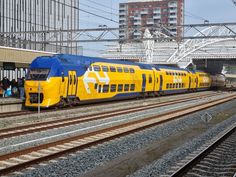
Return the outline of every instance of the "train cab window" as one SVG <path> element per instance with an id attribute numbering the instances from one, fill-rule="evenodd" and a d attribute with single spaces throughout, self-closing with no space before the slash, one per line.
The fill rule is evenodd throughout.
<path id="1" fill-rule="evenodd" d="M 109 85 L 103 85 L 103 93 L 108 93 L 109 91 Z"/>
<path id="2" fill-rule="evenodd" d="M 116 85 L 114 84 L 112 84 L 110 88 L 110 92 L 116 92 Z"/>
<path id="3" fill-rule="evenodd" d="M 93 66 L 94 71 L 101 71 L 101 70 L 100 66 L 94 65 L 96 66 Z"/>
<path id="4" fill-rule="evenodd" d="M 107 66 L 102 66 L 102 71 L 104 72 L 108 72 L 109 71 Z"/>
<path id="5" fill-rule="evenodd" d="M 29 71 L 26 79 L 29 80 L 46 80 L 48 76 L 50 70 L 48 69 L 29 69 Z"/>
<path id="6" fill-rule="evenodd" d="M 129 84 L 125 84 L 124 89 L 124 91 L 129 91 Z"/>
<path id="7" fill-rule="evenodd" d="M 110 66 L 110 72 L 116 72 L 116 68 L 114 66 Z"/>
<path id="8" fill-rule="evenodd" d="M 135 84 L 131 84 L 130 87 L 130 91 L 135 91 Z"/>
<path id="9" fill-rule="evenodd" d="M 118 92 L 122 92 L 123 90 L 123 86 L 124 85 L 120 84 L 118 86 Z"/>
<path id="10" fill-rule="evenodd" d="M 125 67 L 124 66 L 124 71 L 125 73 L 129 73 L 129 69 Z"/>
<path id="11" fill-rule="evenodd" d="M 167 87 L 168 90 L 169 88 L 169 84 L 168 83 L 166 87 Z"/>
<path id="12" fill-rule="evenodd" d="M 120 67 L 117 67 L 117 72 L 122 73 L 123 71 L 124 70 Z"/>
<path id="13" fill-rule="evenodd" d="M 149 83 L 152 83 L 152 77 L 153 76 L 149 75 Z"/>
<path id="14" fill-rule="evenodd" d="M 129 69 L 130 73 L 135 73 L 135 70 L 132 68 Z"/>

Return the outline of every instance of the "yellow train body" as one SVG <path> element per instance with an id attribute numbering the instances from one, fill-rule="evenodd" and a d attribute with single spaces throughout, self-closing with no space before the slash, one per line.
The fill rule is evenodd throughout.
<path id="1" fill-rule="evenodd" d="M 84 64 L 88 58 L 81 59 L 79 65 L 74 65 L 66 68 L 61 67 L 59 62 L 54 60 L 59 60 L 58 57 L 55 57 L 50 67 L 43 62 L 39 64 L 40 58 L 33 64 L 28 76 L 28 78 L 25 83 L 26 99 L 26 107 L 35 107 L 39 106 L 44 107 L 48 107 L 61 104 L 69 104 L 85 102 L 92 102 L 97 101 L 121 99 L 135 97 L 151 96 L 194 91 L 201 89 L 209 89 L 211 82 L 209 75 L 203 72 L 191 72 L 187 70 L 175 68 L 154 66 L 150 65 L 138 64 L 127 62 L 116 62 L 108 60 L 90 59 L 89 65 Z M 47 74 L 42 75 L 42 68 L 46 66 Z M 36 74 L 37 68 L 40 68 L 39 76 Z M 35 77 L 42 78 L 40 79 L 32 79 Z M 44 56 L 43 61 L 47 61 Z M 31 73 L 31 69 L 35 73 Z M 58 65 L 57 69 L 54 68 Z"/>

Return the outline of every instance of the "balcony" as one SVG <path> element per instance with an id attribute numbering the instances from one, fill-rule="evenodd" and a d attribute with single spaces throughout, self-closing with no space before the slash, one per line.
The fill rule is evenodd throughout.
<path id="1" fill-rule="evenodd" d="M 143 10 L 139 13 L 142 15 L 147 15 L 148 14 L 148 10 Z"/>
<path id="2" fill-rule="evenodd" d="M 135 20 L 134 23 L 134 25 L 141 25 L 141 20 Z"/>
<path id="3" fill-rule="evenodd" d="M 141 16 L 134 16 L 134 20 L 141 20 Z"/>
<path id="4" fill-rule="evenodd" d="M 161 19 L 161 14 L 155 14 L 153 17 L 153 19 Z"/>
<path id="5" fill-rule="evenodd" d="M 155 14 L 161 14 L 161 9 L 156 9 L 152 12 Z"/>
<path id="6" fill-rule="evenodd" d="M 137 31 L 136 31 L 132 34 L 135 36 L 141 36 L 141 32 Z"/>
<path id="7" fill-rule="evenodd" d="M 177 2 L 170 2 L 168 5 L 168 7 L 177 7 Z"/>
<path id="8" fill-rule="evenodd" d="M 122 10 L 120 10 L 119 13 L 120 16 L 125 16 L 126 15 L 126 11 Z"/>
<path id="9" fill-rule="evenodd" d="M 154 20 L 152 19 L 148 19 L 146 23 L 148 24 L 146 25 L 153 25 L 154 24 Z"/>

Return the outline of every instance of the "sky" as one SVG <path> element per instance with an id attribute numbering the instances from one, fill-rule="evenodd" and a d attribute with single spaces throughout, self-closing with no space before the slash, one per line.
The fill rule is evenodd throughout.
<path id="1" fill-rule="evenodd" d="M 236 7 L 231 0 L 185 0 L 185 24 L 192 24 L 196 23 L 199 24 L 204 23 L 204 20 L 208 20 L 211 23 L 213 23 L 236 22 Z M 97 28 L 101 25 L 105 25 L 109 27 L 118 27 L 118 24 L 113 21 L 118 21 L 119 3 L 126 2 L 128 1 L 124 0 L 80 0 L 80 8 L 87 11 L 98 15 L 104 17 L 104 18 L 97 17 L 88 13 L 80 12 L 80 28 Z M 81 44 L 84 48 L 83 55 L 92 55 L 94 56 L 99 55 L 104 48 L 105 43 L 94 44 L 92 43 L 85 43 Z"/>

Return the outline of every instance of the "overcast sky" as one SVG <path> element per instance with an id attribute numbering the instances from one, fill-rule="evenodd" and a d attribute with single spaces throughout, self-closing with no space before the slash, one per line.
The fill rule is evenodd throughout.
<path id="1" fill-rule="evenodd" d="M 185 0 L 185 24 L 204 23 L 204 20 L 208 20 L 211 23 L 236 22 L 236 7 L 231 0 Z M 88 11 L 112 20 L 114 21 L 118 21 L 119 3 L 128 1 L 123 0 L 80 0 L 80 8 L 84 10 Z M 106 25 L 109 27 L 118 27 L 118 24 L 108 20 L 101 18 L 82 12 L 80 14 L 80 28 L 95 28 L 101 25 Z M 84 54 L 90 55 L 90 53 L 85 50 Z M 90 46 L 94 49 L 93 45 L 85 45 Z"/>

